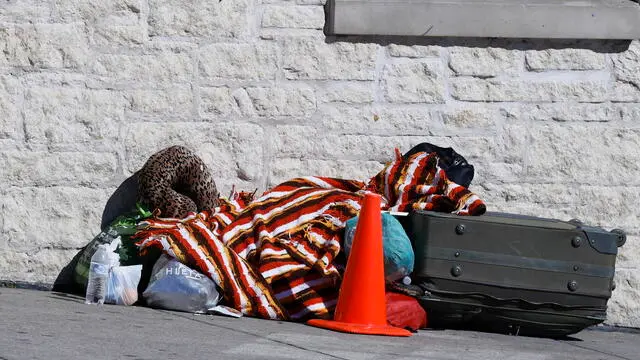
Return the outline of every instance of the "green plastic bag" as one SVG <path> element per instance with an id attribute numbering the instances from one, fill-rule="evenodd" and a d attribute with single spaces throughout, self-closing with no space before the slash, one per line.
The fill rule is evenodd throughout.
<path id="1" fill-rule="evenodd" d="M 83 249 L 74 270 L 74 281 L 85 290 L 88 279 L 91 258 L 100 244 L 110 244 L 119 238 L 121 243 L 117 250 L 119 257 L 120 265 L 124 266 L 141 264 L 138 254 L 138 250 L 131 237 L 136 232 L 138 222 L 151 216 L 150 212 L 137 203 L 136 210 L 117 217 L 111 224 L 92 239 Z"/>

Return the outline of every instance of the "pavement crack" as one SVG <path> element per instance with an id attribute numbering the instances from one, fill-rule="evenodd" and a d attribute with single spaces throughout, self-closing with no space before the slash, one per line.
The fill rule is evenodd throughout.
<path id="1" fill-rule="evenodd" d="M 299 345 L 280 340 L 269 338 L 263 335 L 255 333 L 248 331 L 240 330 L 230 327 L 209 322 L 209 321 L 202 320 L 169 311 L 159 310 L 162 312 L 175 316 L 210 326 L 232 331 L 242 333 L 246 335 L 254 336 L 265 340 L 283 345 L 290 346 L 302 350 L 330 357 L 334 359 L 343 360 L 350 360 L 347 358 L 341 357 L 325 352 L 307 348 Z"/>
<path id="2" fill-rule="evenodd" d="M 592 351 L 601 354 L 614 357 L 619 359 L 628 360 L 635 360 L 633 359 L 622 356 L 614 354 L 608 352 L 602 351 L 585 346 L 581 346 L 576 344 L 571 344 L 567 343 L 567 345 L 572 346 L 586 350 Z"/>

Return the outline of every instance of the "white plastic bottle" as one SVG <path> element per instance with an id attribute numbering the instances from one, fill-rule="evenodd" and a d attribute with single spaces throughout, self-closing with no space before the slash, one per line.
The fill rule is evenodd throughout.
<path id="1" fill-rule="evenodd" d="M 109 244 L 100 244 L 92 257 L 90 265 L 85 302 L 87 304 L 104 304 L 109 269 L 110 265 L 109 250 Z"/>

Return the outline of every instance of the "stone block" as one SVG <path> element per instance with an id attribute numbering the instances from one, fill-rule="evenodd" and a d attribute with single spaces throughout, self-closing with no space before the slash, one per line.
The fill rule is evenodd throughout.
<path id="1" fill-rule="evenodd" d="M 640 256 L 640 236 L 638 236 L 637 230 L 633 230 L 630 226 L 638 227 L 636 219 L 632 219 L 633 215 L 627 215 L 625 221 L 628 226 L 623 224 L 614 226 L 613 228 L 621 228 L 627 232 L 627 240 L 625 244 L 618 249 L 618 255 L 616 263 L 616 268 L 639 268 L 638 263 L 638 256 Z M 628 203 L 631 201 L 625 201 Z"/>
<path id="2" fill-rule="evenodd" d="M 548 218 L 553 218 L 566 221 L 579 216 L 575 211 L 575 207 L 582 202 L 578 196 L 580 190 L 575 187 L 564 186 L 560 184 L 541 184 L 533 185 L 522 182 L 513 184 L 500 183 L 489 177 L 483 180 L 473 179 L 472 188 L 487 202 L 488 210 Z M 580 215 L 582 221 L 588 222 L 592 220 Z"/>
<path id="3" fill-rule="evenodd" d="M 190 85 L 177 85 L 167 89 L 160 89 L 146 90 L 142 89 L 130 91 L 125 95 L 130 104 L 130 110 L 136 113 L 157 115 L 164 119 L 171 120 L 170 118 L 165 118 L 165 116 L 169 116 L 182 119 L 191 117 L 193 110 L 193 95 Z"/>
<path id="4" fill-rule="evenodd" d="M 384 94 L 385 99 L 390 102 L 399 103 L 444 103 L 445 91 L 443 70 L 441 64 L 437 62 L 407 61 L 408 62 L 394 63 L 385 65 L 382 74 L 382 79 L 381 84 Z"/>
<path id="5" fill-rule="evenodd" d="M 582 185 L 561 183 L 549 184 L 532 184 L 528 183 L 510 184 L 500 184 L 491 181 L 480 184 L 482 192 L 486 198 L 492 205 L 499 206 L 499 210 L 549 218 L 555 218 L 565 221 L 576 218 L 588 225 L 601 227 L 607 230 L 620 228 L 632 233 L 637 227 L 634 211 L 635 204 L 640 200 L 640 188 L 636 187 L 589 185 Z M 633 266 L 633 257 L 628 255 L 640 253 L 640 245 L 628 241 L 620 251 L 619 262 L 620 266 Z"/>
<path id="6" fill-rule="evenodd" d="M 476 185 L 481 185 L 487 182 L 495 182 L 503 184 L 519 183 L 527 179 L 524 175 L 525 168 L 522 162 L 518 162 L 511 160 L 500 159 L 496 160 L 492 160 L 490 158 L 482 158 L 474 159 L 472 153 L 467 152 L 461 153 L 475 168 L 474 178 L 471 185 L 472 191 L 477 191 Z M 491 203 L 492 209 L 496 209 L 493 206 L 497 204 Z M 503 211 L 507 212 L 507 208 L 499 211 Z M 454 147 L 458 152 L 458 147 Z M 518 156 L 522 152 L 518 151 Z M 484 194 L 480 193 L 478 195 L 482 196 Z"/>
<path id="7" fill-rule="evenodd" d="M 22 118 L 18 116 L 18 113 L 16 109 L 12 104 L 8 104 L 2 100 L 0 100 L 0 140 L 15 140 L 20 141 L 24 138 L 23 123 Z"/>
<path id="8" fill-rule="evenodd" d="M 640 199 L 640 189 L 636 186 L 602 186 L 596 185 L 594 186 L 579 186 L 576 192 L 575 208 L 571 210 L 572 218 L 584 219 L 586 223 L 601 227 L 607 230 L 620 229 L 632 234 L 637 231 L 638 227 L 637 217 L 634 213 L 637 203 Z M 634 267 L 638 265 L 636 255 L 640 254 L 640 245 L 634 237 L 630 235 L 627 242 L 619 251 L 617 265 L 623 267 Z M 560 189 L 570 188 L 571 185 L 559 184 Z"/>
<path id="9" fill-rule="evenodd" d="M 91 69 L 93 74 L 103 77 L 108 82 L 114 82 L 118 84 L 128 84 L 133 83 L 137 86 L 141 87 L 148 84 L 160 84 L 164 85 L 174 83 L 189 83 L 193 77 L 193 73 L 194 67 L 190 55 L 185 51 L 179 51 L 175 52 L 168 49 L 158 49 L 150 53 L 133 55 L 127 54 L 104 54 L 98 55 Z"/>
<path id="10" fill-rule="evenodd" d="M 275 78 L 277 67 L 277 63 L 275 43 L 269 42 L 260 42 L 256 44 L 214 44 L 201 47 L 199 54 L 199 67 L 201 75 L 205 81 L 228 80 L 267 80 Z"/>
<path id="11" fill-rule="evenodd" d="M 54 249 L 42 247 L 43 248 L 26 253 L 9 250 L 4 250 L 0 252 L 0 271 L 3 275 L 3 279 L 7 278 L 16 281 L 21 281 L 31 283 L 36 283 L 53 284 L 60 271 L 68 264 L 78 251 L 75 249 Z"/>
<path id="12" fill-rule="evenodd" d="M 555 123 L 534 124 L 530 127 L 531 140 L 527 151 L 529 160 L 527 176 L 534 181 L 589 184 L 604 183 L 611 185 L 639 185 L 640 181 L 637 176 L 640 171 L 640 129 L 619 129 L 601 126 L 588 126 L 572 123 L 559 124 Z"/>
<path id="13" fill-rule="evenodd" d="M 12 81 L 5 82 L 5 86 L 13 93 L 23 93 L 32 88 L 69 88 L 73 87 L 88 88 L 92 89 L 100 87 L 93 85 L 99 82 L 91 81 L 94 80 L 81 73 L 72 72 L 34 71 L 21 73 L 19 77 L 3 77 Z"/>
<path id="14" fill-rule="evenodd" d="M 637 86 L 629 82 L 625 82 L 617 81 L 613 83 L 612 89 L 610 95 L 610 100 L 613 102 L 627 102 L 631 103 L 640 102 L 640 86 Z"/>
<path id="15" fill-rule="evenodd" d="M 3 23 L 25 23 L 30 22 L 39 23 L 46 22 L 51 15 L 51 10 L 49 2 L 40 0 L 14 0 L 16 1 L 6 2 L 0 7 L 0 21 Z"/>
<path id="16" fill-rule="evenodd" d="M 496 108 L 480 106 L 459 106 L 435 110 L 427 106 L 399 108 L 394 106 L 380 104 L 360 106 L 355 106 L 348 104 L 337 103 L 321 105 L 312 118 L 313 123 L 318 124 L 321 128 L 342 133 L 382 135 L 424 135 L 439 136 L 462 135 L 489 135 L 495 133 L 497 123 L 501 125 L 505 116 Z"/>
<path id="17" fill-rule="evenodd" d="M 421 58 L 440 57 L 442 50 L 442 48 L 438 46 L 426 46 L 416 45 L 410 46 L 404 45 L 390 44 L 387 48 L 389 55 L 393 57 Z"/>
<path id="18" fill-rule="evenodd" d="M 261 40 L 270 41 L 276 41 L 281 43 L 290 39 L 303 38 L 318 42 L 325 43 L 326 41 L 324 32 L 320 29 L 285 28 L 269 27 L 261 27 L 258 31 L 258 35 Z"/>
<path id="19" fill-rule="evenodd" d="M 482 130 L 494 129 L 497 123 L 501 124 L 504 117 L 497 108 L 490 108 L 482 106 L 462 106 L 460 107 L 448 107 L 441 111 L 443 126 L 446 129 L 463 131 L 466 130 L 471 130 L 475 133 Z"/>
<path id="20" fill-rule="evenodd" d="M 324 130 L 316 130 L 313 126 L 297 125 L 283 125 L 277 127 L 277 136 L 274 141 L 274 152 L 280 156 L 295 158 L 387 161 L 393 158 L 393 150 L 396 146 L 404 152 L 422 142 L 428 142 L 445 147 L 451 146 L 468 159 L 491 171 L 490 175 L 503 176 L 509 180 L 520 175 L 528 136 L 526 124 L 508 124 L 498 131 L 478 132 L 470 132 L 466 134 L 451 136 L 455 131 L 444 128 L 439 114 L 431 114 L 418 109 L 399 111 L 389 108 L 375 109 L 379 113 L 377 122 L 369 118 L 371 114 L 370 110 L 344 110 L 344 108 L 321 107 L 319 111 L 327 115 L 312 119 L 314 124 Z M 300 142 L 299 138 L 313 138 L 314 142 Z M 495 169 L 502 171 L 493 173 Z M 515 172 L 511 174 L 506 171 Z"/>
<path id="21" fill-rule="evenodd" d="M 372 103 L 374 100 L 374 82 L 332 82 L 322 82 L 316 85 L 316 91 L 319 103 L 338 103 L 355 104 Z"/>
<path id="22" fill-rule="evenodd" d="M 257 116 L 255 107 L 245 88 L 238 88 L 234 89 L 227 87 L 200 88 L 200 115 L 206 118 L 215 117 L 231 117 L 235 115 L 244 116 L 244 119 Z"/>
<path id="23" fill-rule="evenodd" d="M 565 49 L 530 50 L 526 52 L 526 65 L 528 70 L 536 72 L 554 70 L 576 70 L 580 71 L 587 70 L 603 70 L 606 66 L 606 61 L 605 54 L 596 52 L 588 49 L 574 49 L 568 48 Z"/>
<path id="24" fill-rule="evenodd" d="M 615 280 L 616 287 L 608 304 L 607 318 L 606 323 L 610 325 L 614 325 L 630 327 L 640 327 L 640 312 L 638 306 L 638 298 L 640 298 L 640 270 L 636 269 L 616 269 Z"/>
<path id="25" fill-rule="evenodd" d="M 516 79 L 504 80 L 492 80 L 461 78 L 451 80 L 451 94 L 455 100 L 478 102 L 564 102 L 568 101 L 597 103 L 608 101 L 609 87 L 607 82 L 603 80 L 563 81 L 539 80 L 520 80 Z"/>
<path id="26" fill-rule="evenodd" d="M 370 161 L 385 162 L 394 159 L 394 148 L 398 148 L 404 152 L 420 142 L 431 141 L 431 137 L 370 135 L 356 134 L 343 134 L 329 133 L 325 130 L 303 125 L 282 125 L 276 127 L 276 132 L 272 144 L 274 154 L 282 158 L 295 158 L 303 160 L 311 159 L 318 160 L 331 160 L 335 159 L 361 161 Z M 299 139 L 314 139 L 314 141 L 303 141 Z"/>
<path id="27" fill-rule="evenodd" d="M 108 184 L 113 180 L 118 167 L 116 155 L 110 153 L 88 152 L 62 152 L 58 153 L 27 151 L 8 151 L 0 153 L 0 168 L 5 169 L 0 175 L 1 182 L 10 186 L 40 186 L 44 187 L 55 186 L 75 186 L 98 187 Z"/>
<path id="28" fill-rule="evenodd" d="M 30 68 L 55 69 L 61 68 L 78 70 L 83 68 L 88 63 L 90 55 L 86 31 L 81 23 L 74 23 L 70 24 L 39 24 L 11 25 L 0 28 L 0 48 L 2 49 L 0 57 L 0 66 L 10 66 Z"/>
<path id="29" fill-rule="evenodd" d="M 117 142 L 119 127 L 122 122 L 125 110 L 130 104 L 121 92 L 109 90 L 94 90 L 77 87 L 43 87 L 33 86 L 26 92 L 24 103 L 24 121 L 27 141 L 31 144 L 40 144 L 59 149 L 86 150 L 89 143 L 91 148 L 112 149 L 118 146 Z"/>
<path id="30" fill-rule="evenodd" d="M 133 47 L 143 45 L 148 38 L 145 27 L 140 24 L 140 20 L 136 20 L 136 22 L 129 23 L 129 19 L 126 18 L 116 23 L 104 21 L 97 25 L 93 39 L 94 46 L 99 46 L 107 48 L 113 48 L 119 46 Z"/>
<path id="31" fill-rule="evenodd" d="M 119 17 L 133 17 L 138 18 L 142 8 L 142 0 L 111 0 L 107 1 L 93 0 L 54 0 L 55 14 L 56 20 L 64 22 L 86 21 L 91 22 L 108 20 L 105 18 L 112 15 L 111 20 L 115 20 Z"/>
<path id="32" fill-rule="evenodd" d="M 185 2 L 178 0 L 149 0 L 149 35 L 154 36 L 183 36 L 206 37 L 237 37 L 248 34 L 249 29 L 249 0 L 227 1 L 211 1 L 201 0 Z"/>
<path id="33" fill-rule="evenodd" d="M 122 0 L 114 1 L 92 0 L 54 0 L 56 12 L 56 20 L 64 22 L 86 22 L 93 34 L 93 39 L 99 46 L 128 45 L 140 44 L 147 38 L 146 30 L 142 23 L 142 0 Z"/>
<path id="34" fill-rule="evenodd" d="M 18 140 L 6 139 L 0 138 L 0 152 L 21 150 L 25 148 L 24 143 L 22 140 Z"/>
<path id="35" fill-rule="evenodd" d="M 462 154 L 468 159 L 475 160 L 483 160 L 499 162 L 504 162 L 510 164 L 520 164 L 525 156 L 524 151 L 528 148 L 529 133 L 528 124 L 516 122 L 514 123 L 505 123 L 494 133 L 476 136 L 460 136 L 451 138 L 451 144 Z"/>
<path id="36" fill-rule="evenodd" d="M 272 5 L 274 6 L 265 6 L 262 19 L 262 27 L 269 28 L 291 28 L 314 29 L 323 29 L 325 21 L 324 7 L 320 6 L 292 6 L 288 5 L 280 6 Z"/>
<path id="37" fill-rule="evenodd" d="M 373 80 L 375 76 L 375 63 L 378 44 L 369 44 L 338 42 L 327 44 L 314 38 L 303 38 L 288 38 L 283 43 L 283 69 L 286 78 L 291 80 L 314 79 L 353 80 Z"/>
<path id="38" fill-rule="evenodd" d="M 107 190 L 78 187 L 50 187 L 36 188 L 32 187 L 22 188 L 13 187 L 7 190 L 3 204 L 3 232 L 8 238 L 7 248 L 14 252 L 22 252 L 33 253 L 43 248 L 58 249 L 77 249 L 85 245 L 99 232 L 103 207 L 107 201 L 109 194 Z"/>
<path id="39" fill-rule="evenodd" d="M 620 119 L 620 114 L 617 108 L 610 104 L 570 104 L 559 103 L 555 104 L 522 105 L 520 110 L 523 119 L 530 119 L 536 121 L 580 122 L 578 121 L 593 122 L 605 122 L 616 121 Z"/>
<path id="40" fill-rule="evenodd" d="M 318 131 L 309 126 L 280 126 L 276 128 L 277 134 L 273 141 L 274 153 L 283 158 L 295 158 L 301 160 L 341 160 L 385 162 L 394 159 L 394 148 L 398 148 L 403 153 L 420 143 L 427 142 L 444 147 L 452 147 L 477 167 L 474 184 L 479 184 L 489 179 L 502 182 L 521 182 L 523 169 L 523 145 L 517 142 L 520 137 L 526 137 L 515 131 L 511 134 L 502 134 L 493 136 L 475 137 L 467 136 L 463 137 L 392 135 L 366 135 L 337 134 Z M 313 142 L 298 141 L 301 138 L 314 138 Z"/>
<path id="41" fill-rule="evenodd" d="M 640 41 L 635 40 L 631 43 L 629 47 L 625 52 L 613 54 L 611 56 L 613 63 L 613 68 L 616 78 L 625 82 L 634 84 L 636 88 L 640 88 Z"/>
<path id="42" fill-rule="evenodd" d="M 620 109 L 622 121 L 626 123 L 630 126 L 636 126 L 640 125 L 640 104 L 636 104 L 629 107 L 623 107 Z"/>
<path id="43" fill-rule="evenodd" d="M 206 117 L 210 115 L 219 116 L 228 116 L 232 114 L 239 114 L 239 110 L 238 105 L 234 99 L 231 88 L 226 87 L 200 88 L 200 114 Z"/>
<path id="44" fill-rule="evenodd" d="M 439 118 L 433 114 L 429 108 L 403 108 L 367 105 L 362 107 L 358 107 L 348 104 L 336 104 L 321 105 L 316 113 L 312 118 L 312 122 L 319 127 L 328 131 L 342 134 L 399 135 L 429 135 L 434 133 L 433 128 L 441 128 L 441 123 Z"/>
<path id="45" fill-rule="evenodd" d="M 260 126 L 246 123 L 181 123 L 173 122 L 171 123 L 134 123 L 128 128 L 124 146 L 126 152 L 125 165 L 125 170 L 131 173 L 138 171 L 152 154 L 164 148 L 174 145 L 185 145 L 197 153 L 209 167 L 216 182 L 225 185 L 219 188 L 225 195 L 233 183 L 243 187 L 261 187 L 266 176 L 263 170 L 265 154 L 263 150 L 265 135 L 264 131 Z"/>
<path id="46" fill-rule="evenodd" d="M 518 50 L 510 50 L 498 48 L 477 48 L 455 47 L 449 50 L 450 55 L 449 66 L 455 75 L 461 76 L 494 77 L 503 74 L 514 74 L 522 71 L 524 60 L 523 53 Z"/>
<path id="47" fill-rule="evenodd" d="M 277 158 L 272 164 L 270 168 L 269 187 L 271 187 L 293 178 L 305 176 L 317 176 L 356 180 L 365 182 L 382 170 L 384 166 L 382 162 L 372 161 L 329 160 L 325 160 L 282 158 Z"/>
<path id="48" fill-rule="evenodd" d="M 528 146 L 529 132 L 526 124 L 518 122 L 506 122 L 495 131 L 479 132 L 472 131 L 462 135 L 443 138 L 434 144 L 444 147 L 452 147 L 469 161 L 475 168 L 474 185 L 490 181 L 504 183 L 521 182 L 524 171 L 524 164 L 526 157 L 526 150 Z"/>
<path id="49" fill-rule="evenodd" d="M 24 138 L 23 119 L 16 104 L 20 103 L 21 96 L 13 91 L 11 83 L 12 79 L 4 77 L 0 79 L 0 140 L 6 139 L 17 140 L 23 140 Z"/>
<path id="50" fill-rule="evenodd" d="M 269 88 L 262 87 L 248 88 L 246 90 L 257 114 L 263 116 L 305 116 L 314 112 L 316 108 L 316 100 L 314 91 L 310 87 L 292 86 L 287 87 Z"/>

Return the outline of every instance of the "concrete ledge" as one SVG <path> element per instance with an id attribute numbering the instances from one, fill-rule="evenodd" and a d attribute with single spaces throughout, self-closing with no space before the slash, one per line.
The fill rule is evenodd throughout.
<path id="1" fill-rule="evenodd" d="M 362 35 L 484 37 L 531 38 L 597 39 L 640 39 L 640 3 L 630 0 L 578 0 L 574 1 L 552 0 L 328 0 L 327 5 L 327 23 L 326 30 L 329 35 Z"/>

